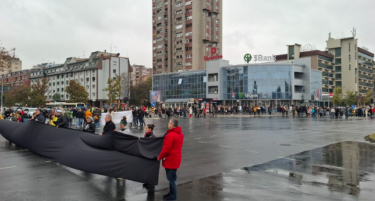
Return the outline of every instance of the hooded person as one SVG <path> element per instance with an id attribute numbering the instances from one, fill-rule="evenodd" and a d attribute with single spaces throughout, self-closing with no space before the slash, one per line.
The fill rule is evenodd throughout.
<path id="1" fill-rule="evenodd" d="M 177 170 L 181 164 L 182 154 L 182 150 L 184 135 L 180 126 L 178 119 L 172 118 L 169 122 L 168 126 L 169 130 L 167 132 L 164 137 L 163 148 L 157 159 L 162 162 L 162 164 L 166 171 L 167 180 L 169 181 L 170 192 L 162 197 L 165 200 L 177 200 Z"/>

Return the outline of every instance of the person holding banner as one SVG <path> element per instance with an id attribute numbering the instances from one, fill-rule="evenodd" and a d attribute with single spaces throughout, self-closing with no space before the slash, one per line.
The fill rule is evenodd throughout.
<path id="1" fill-rule="evenodd" d="M 104 135 L 112 132 L 115 131 L 116 127 L 114 123 L 112 121 L 112 116 L 108 114 L 105 117 L 105 121 L 106 123 L 103 129 L 103 132 L 98 135 Z"/>

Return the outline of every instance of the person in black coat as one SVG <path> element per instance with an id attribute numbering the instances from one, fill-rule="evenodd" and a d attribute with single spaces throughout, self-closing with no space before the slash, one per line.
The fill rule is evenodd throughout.
<path id="1" fill-rule="evenodd" d="M 106 123 L 103 129 L 103 132 L 98 135 L 104 135 L 112 132 L 115 131 L 116 127 L 114 123 L 112 121 L 112 116 L 110 115 L 106 115 L 105 118 Z"/>
<path id="2" fill-rule="evenodd" d="M 68 122 L 67 118 L 63 115 L 62 116 L 62 112 L 61 110 L 57 110 L 56 113 L 56 117 L 57 115 L 58 119 L 55 124 L 56 126 L 56 128 L 69 128 L 68 123 Z"/>
<path id="3" fill-rule="evenodd" d="M 84 129 L 83 130 L 84 132 L 88 132 L 94 134 L 96 129 L 95 123 L 94 122 L 93 117 L 89 117 L 85 120 L 87 120 L 87 123 Z"/>

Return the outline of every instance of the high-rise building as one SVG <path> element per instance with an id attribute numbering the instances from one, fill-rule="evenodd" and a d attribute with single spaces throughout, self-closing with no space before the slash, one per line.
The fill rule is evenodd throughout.
<path id="1" fill-rule="evenodd" d="M 0 65 L 0 75 L 8 74 L 9 73 L 13 72 L 22 71 L 22 60 L 18 59 L 20 58 L 14 57 L 10 60 L 10 63 L 8 67 L 1 67 Z"/>
<path id="2" fill-rule="evenodd" d="M 374 53 L 371 52 L 364 48 L 359 47 L 358 43 L 358 39 L 354 36 L 352 37 L 343 38 L 335 39 L 330 37 L 327 41 L 327 49 L 330 53 L 334 55 L 335 69 L 335 81 L 336 86 L 342 87 L 344 93 L 347 91 L 352 91 L 358 94 L 364 95 L 368 91 L 374 89 L 374 72 L 373 72 L 375 65 L 374 57 Z"/>
<path id="3" fill-rule="evenodd" d="M 206 60 L 221 58 L 222 46 L 222 0 L 153 0 L 153 72 L 155 74 L 204 69 L 206 68 Z"/>
<path id="4" fill-rule="evenodd" d="M 131 66 L 133 70 L 131 74 L 131 84 L 132 86 L 136 86 L 147 79 L 148 78 L 152 77 L 152 69 L 150 68 L 146 68 L 146 67 L 142 65 L 137 65 L 135 64 Z"/>

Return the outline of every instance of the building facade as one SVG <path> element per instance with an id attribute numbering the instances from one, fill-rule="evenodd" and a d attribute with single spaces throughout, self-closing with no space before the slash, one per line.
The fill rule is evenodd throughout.
<path id="1" fill-rule="evenodd" d="M 222 47 L 222 0 L 153 0 L 153 73 L 156 74 L 176 72 L 180 71 L 197 70 L 206 68 L 206 59 L 221 57 Z"/>
<path id="2" fill-rule="evenodd" d="M 327 49 L 330 53 L 334 55 L 335 71 L 336 86 L 340 86 L 343 90 L 344 94 L 347 91 L 354 91 L 356 94 L 365 95 L 366 92 L 374 89 L 374 75 L 373 71 L 375 66 L 374 53 L 370 52 L 364 48 L 360 48 L 358 44 L 358 39 L 354 37 L 343 38 L 335 39 L 330 37 L 327 41 Z"/>
<path id="3" fill-rule="evenodd" d="M 151 77 L 152 77 L 152 68 L 146 68 L 145 66 L 139 65 L 134 65 L 136 64 L 132 65 L 131 81 L 131 85 L 133 86 L 137 86 L 137 85 Z"/>
<path id="4" fill-rule="evenodd" d="M 333 55 L 326 51 L 314 50 L 304 51 L 300 44 L 296 44 L 292 45 L 287 45 L 287 54 L 277 55 L 276 58 L 277 62 L 282 62 L 289 61 L 293 62 L 293 60 L 303 58 L 310 58 L 311 64 L 311 69 L 320 71 L 322 75 L 322 81 L 321 79 L 322 87 L 322 93 L 327 94 L 332 93 L 335 86 L 335 71 L 334 55 Z"/>
<path id="5" fill-rule="evenodd" d="M 22 60 L 18 59 L 20 58 L 13 57 L 10 62 L 10 66 L 9 68 L 3 67 L 0 66 L 0 75 L 9 74 L 7 73 L 22 71 Z"/>
<path id="6" fill-rule="evenodd" d="M 4 83 L 4 86 L 9 86 L 7 87 L 11 88 L 23 85 L 26 86 L 30 86 L 30 74 L 36 70 L 32 69 L 28 69 L 30 70 L 25 70 L 21 71 L 11 72 L 6 74 L 0 75 L 0 78 L 2 78 Z"/>
<path id="7" fill-rule="evenodd" d="M 290 45 L 287 46 L 287 54 L 277 55 L 276 57 L 277 61 L 292 61 L 295 59 L 309 57 L 311 58 L 311 67 L 322 72 L 322 93 L 325 94 L 332 93 L 335 87 L 341 87 L 344 95 L 348 91 L 352 91 L 359 95 L 363 96 L 369 91 L 374 89 L 374 67 L 375 69 L 374 53 L 373 53 L 366 49 L 358 46 L 358 39 L 354 37 L 341 38 L 335 39 L 330 36 L 328 37 L 326 51 L 314 50 L 307 51 L 298 44 Z"/>
<path id="8" fill-rule="evenodd" d="M 53 95 L 58 93 L 62 97 L 62 101 L 69 101 L 69 96 L 64 89 L 69 85 L 69 80 L 74 80 L 83 86 L 84 86 L 89 95 L 89 105 L 101 107 L 105 104 L 108 99 L 107 92 L 102 90 L 107 87 L 107 82 L 108 78 L 116 78 L 117 75 L 121 75 L 123 73 L 127 73 L 129 77 L 132 70 L 131 68 L 129 59 L 124 57 L 120 57 L 119 54 L 115 54 L 104 52 L 93 52 L 88 59 L 67 58 L 64 64 L 48 65 L 40 69 L 36 72 L 32 72 L 30 77 L 31 81 L 31 85 L 36 83 L 45 77 L 49 79 L 48 87 L 49 86 L 48 92 L 45 95 L 48 101 L 52 101 Z M 122 95 L 119 99 L 123 99 Z"/>
<path id="9" fill-rule="evenodd" d="M 311 58 L 300 58 L 291 61 L 278 62 L 255 64 L 229 65 L 229 61 L 222 60 L 208 61 L 206 70 L 184 72 L 155 75 L 153 77 L 153 91 L 161 91 L 161 100 L 166 103 L 176 103 L 174 104 L 186 103 L 192 99 L 205 102 L 226 105 L 267 105 L 265 106 L 286 105 L 315 104 L 317 100 L 321 100 L 322 79 L 322 75 L 321 71 L 311 68 Z"/>

